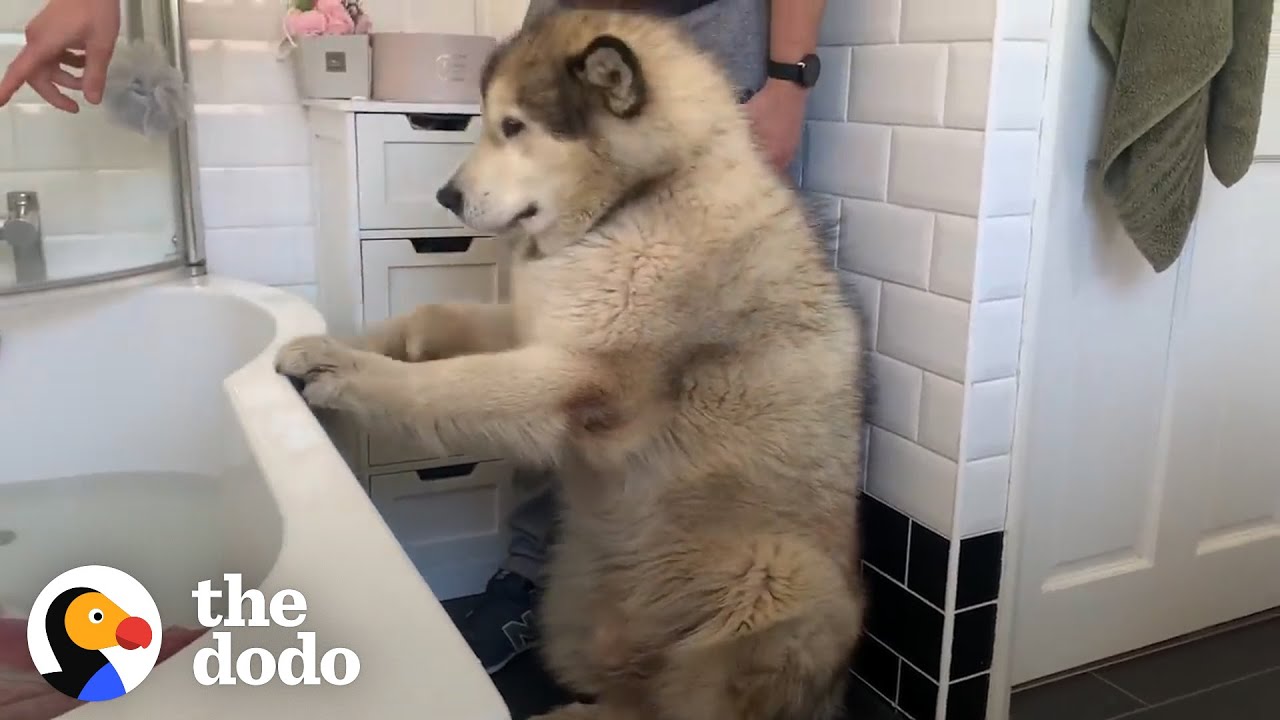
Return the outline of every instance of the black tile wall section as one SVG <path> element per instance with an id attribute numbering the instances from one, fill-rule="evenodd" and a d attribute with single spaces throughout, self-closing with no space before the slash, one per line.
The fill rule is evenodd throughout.
<path id="1" fill-rule="evenodd" d="M 990 670 L 992 663 L 997 614 L 995 604 L 988 604 L 957 613 L 955 617 L 951 659 L 950 678 L 961 679 Z"/>
<path id="2" fill-rule="evenodd" d="M 945 608 L 950 548 L 950 541 L 931 530 L 916 523 L 912 523 L 909 545 L 907 587 L 939 609 Z"/>
<path id="3" fill-rule="evenodd" d="M 892 702 L 896 699 L 900 664 L 900 658 L 875 638 L 864 635 L 856 651 L 853 666 L 853 673 L 879 693 Z"/>
<path id="4" fill-rule="evenodd" d="M 947 697 L 946 720 L 985 720 L 986 714 L 990 675 L 984 674 L 978 676 L 951 683 Z"/>
<path id="5" fill-rule="evenodd" d="M 961 542 L 956 607 L 962 609 L 985 603 L 997 601 L 1002 571 L 1003 532 L 994 532 L 983 535 L 967 538 Z"/>
<path id="6" fill-rule="evenodd" d="M 909 663 L 936 679 L 940 672 L 944 617 L 942 612 L 909 592 L 902 586 L 873 568 L 868 568 L 864 574 L 869 597 L 869 608 L 866 621 L 867 632 L 879 640 Z"/>
<path id="7" fill-rule="evenodd" d="M 909 535 L 911 522 L 906 515 L 867 495 L 862 495 L 860 525 L 862 533 L 862 548 L 863 560 L 872 565 L 888 576 L 901 582 L 905 581 Z"/>
<path id="8" fill-rule="evenodd" d="M 855 675 L 913 720 L 934 720 L 939 700 L 944 696 L 946 720 L 984 720 L 987 704 L 1003 556 L 1003 532 L 993 532 L 960 540 L 949 657 L 943 657 L 946 598 L 952 541 L 879 500 L 864 493 L 860 505 L 864 579 L 869 601 L 864 638 L 851 665 Z M 949 683 L 945 694 L 938 689 L 944 679 Z"/>
<path id="9" fill-rule="evenodd" d="M 905 663 L 902 668 L 897 706 L 900 711 L 913 720 L 931 720 L 935 717 L 938 699 L 938 684 Z"/>

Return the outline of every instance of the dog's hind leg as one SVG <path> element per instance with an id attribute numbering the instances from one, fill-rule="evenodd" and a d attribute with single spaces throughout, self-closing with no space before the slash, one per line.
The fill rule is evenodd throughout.
<path id="1" fill-rule="evenodd" d="M 723 555 L 719 562 L 703 571 L 709 581 L 724 584 L 714 603 L 715 612 L 669 650 L 661 670 L 651 681 L 653 703 L 661 720 L 698 720 L 712 717 L 730 720 L 831 720 L 838 716 L 850 657 L 860 633 L 863 610 L 862 599 L 832 560 L 811 547 L 786 537 L 745 538 L 738 551 Z"/>

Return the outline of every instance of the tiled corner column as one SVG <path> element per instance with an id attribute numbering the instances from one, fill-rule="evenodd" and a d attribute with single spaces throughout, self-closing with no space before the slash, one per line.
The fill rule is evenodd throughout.
<path id="1" fill-rule="evenodd" d="M 1017 383 L 1017 369 L 1049 21 L 1052 0 L 829 0 L 820 39 L 825 75 L 811 98 L 804 178 L 805 190 L 822 198 L 840 227 L 836 264 L 867 316 L 873 389 L 863 510 L 864 571 L 871 598 L 866 640 L 854 664 L 853 673 L 914 720 L 985 718 L 996 616 Z"/>

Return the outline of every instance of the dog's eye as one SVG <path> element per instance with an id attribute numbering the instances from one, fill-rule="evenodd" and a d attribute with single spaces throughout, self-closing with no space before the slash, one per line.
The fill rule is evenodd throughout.
<path id="1" fill-rule="evenodd" d="M 502 120 L 500 125 L 503 136 L 507 138 L 511 138 L 517 135 L 524 130 L 525 124 L 521 121 L 515 118 L 507 117 Z"/>

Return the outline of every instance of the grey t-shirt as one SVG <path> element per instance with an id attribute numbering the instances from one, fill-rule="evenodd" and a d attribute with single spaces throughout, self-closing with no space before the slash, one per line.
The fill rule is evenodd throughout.
<path id="1" fill-rule="evenodd" d="M 675 15 L 675 19 L 686 29 L 703 49 L 718 58 L 739 90 L 749 94 L 758 90 L 766 79 L 769 33 L 770 0 L 714 0 L 689 11 Z M 577 4 L 570 0 L 531 0 L 525 21 L 560 7 L 571 7 Z M 680 0 L 650 0 L 646 5 L 658 13 L 679 12 Z"/>

